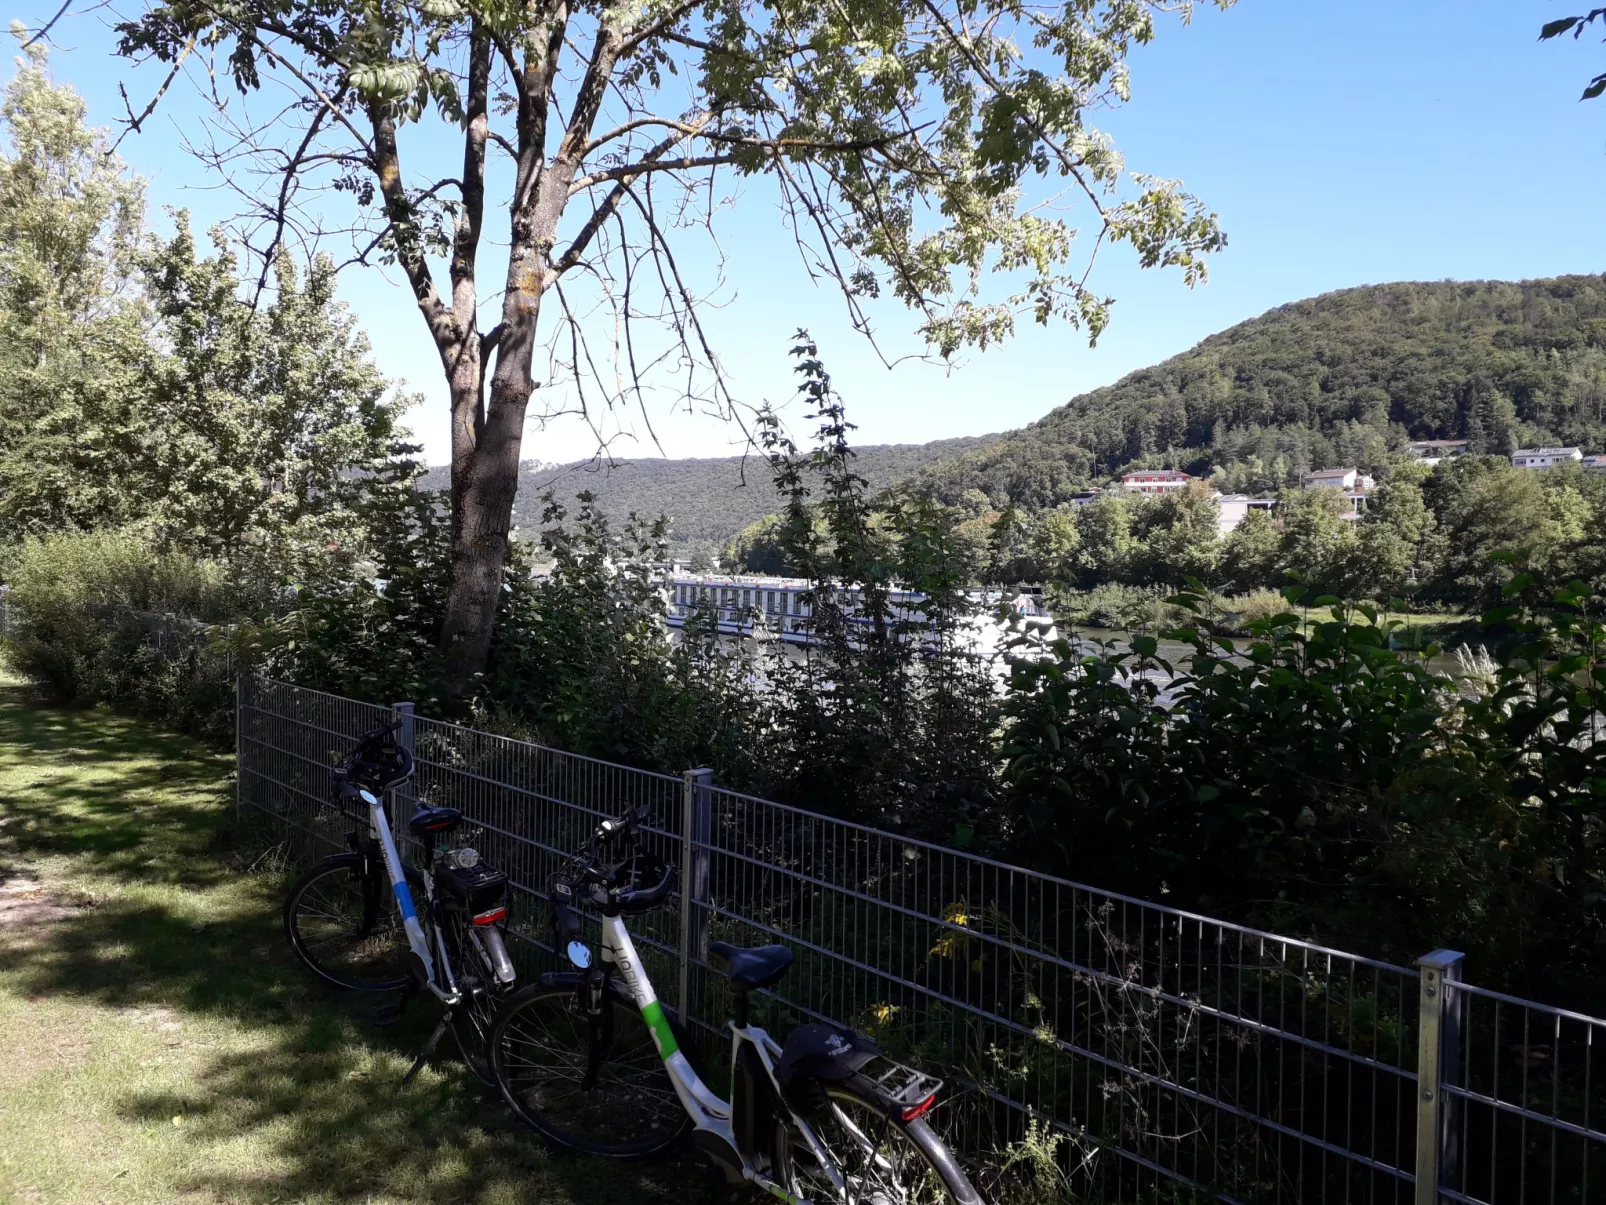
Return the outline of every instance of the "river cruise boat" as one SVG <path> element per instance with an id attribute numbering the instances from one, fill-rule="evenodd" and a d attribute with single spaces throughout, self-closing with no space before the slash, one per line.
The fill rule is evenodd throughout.
<path id="1" fill-rule="evenodd" d="M 694 616 L 713 614 L 720 634 L 776 639 L 799 646 L 815 642 L 809 594 L 812 586 L 806 579 L 765 576 L 679 573 L 668 577 L 667 621 L 672 628 L 683 628 Z M 1040 593 L 1026 589 L 1007 597 L 999 591 L 972 591 L 968 595 L 976 605 L 976 617 L 963 626 L 960 637 L 978 653 L 1021 652 L 1044 648 L 1058 638 L 1051 615 L 1044 606 Z M 917 592 L 893 589 L 889 597 L 891 620 L 916 633 L 926 626 L 927 618 L 921 607 L 925 596 Z M 848 587 L 843 589 L 843 607 L 852 621 L 866 626 L 872 621 L 857 614 L 861 588 Z M 1028 645 L 1011 651 L 1010 642 L 1024 635 Z"/>

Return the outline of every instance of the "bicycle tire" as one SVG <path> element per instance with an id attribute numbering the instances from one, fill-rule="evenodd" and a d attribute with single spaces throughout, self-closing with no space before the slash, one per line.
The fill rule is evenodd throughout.
<path id="1" fill-rule="evenodd" d="M 611 1039 L 599 1056 L 590 1020 L 579 1007 L 578 982 L 548 982 L 522 987 L 508 998 L 493 1027 L 490 1046 L 492 1070 L 504 1099 L 521 1120 L 558 1146 L 620 1161 L 650 1158 L 672 1148 L 692 1128 L 650 1032 L 632 998 L 614 983 L 606 986 L 603 1012 L 612 1025 Z M 596 1058 L 599 1081 L 588 1090 L 578 1082 L 583 1072 L 578 1063 Z M 543 1052 L 557 1060 L 548 1074 L 532 1056 L 541 1047 L 543 1035 L 551 1039 Z M 624 1140 L 610 1140 L 611 1130 L 619 1131 Z"/>
<path id="2" fill-rule="evenodd" d="M 848 1204 L 893 1199 L 913 1205 L 983 1205 L 982 1199 L 950 1151 L 922 1117 L 909 1121 L 891 1119 L 881 1103 L 840 1084 L 825 1084 L 826 1108 L 808 1122 L 849 1186 Z M 828 1177 L 820 1170 L 814 1153 L 787 1118 L 776 1125 L 774 1177 L 782 1188 L 801 1199 L 838 1200 Z M 906 1160 L 887 1156 L 893 1145 L 907 1148 Z M 892 1164 L 890 1173 L 885 1167 L 866 1168 L 869 1163 Z M 857 1139 L 848 1131 L 858 1129 Z M 886 1194 L 890 1186 L 897 1196 Z"/>
<path id="3" fill-rule="evenodd" d="M 443 927 L 457 985 L 464 998 L 453 1010 L 451 1029 L 464 1063 L 475 1077 L 488 1086 L 496 1083 L 490 1060 L 490 1034 L 507 993 L 477 945 L 470 939 L 468 924 L 460 914 L 451 914 Z"/>
<path id="4" fill-rule="evenodd" d="M 402 990 L 410 981 L 405 959 L 408 948 L 405 933 L 393 908 L 388 882 L 375 892 L 365 880 L 364 861 L 358 854 L 342 854 L 325 859 L 292 884 L 283 909 L 283 925 L 293 953 L 313 974 L 332 986 L 348 990 L 375 992 Z"/>

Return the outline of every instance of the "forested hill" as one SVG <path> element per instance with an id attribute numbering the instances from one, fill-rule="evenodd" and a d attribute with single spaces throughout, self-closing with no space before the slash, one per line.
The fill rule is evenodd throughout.
<path id="1" fill-rule="evenodd" d="M 1073 399 L 1035 423 L 919 474 L 950 502 L 979 489 L 998 507 L 1009 501 L 1031 509 L 1062 503 L 1073 491 L 1133 466 L 1173 466 L 1195 474 L 1217 473 L 1223 488 L 1259 491 L 1293 485 L 1308 468 L 1353 465 L 1380 470 L 1409 438 L 1470 438 L 1474 450 L 1501 454 L 1521 445 L 1571 443 L 1606 452 L 1606 276 L 1571 276 L 1522 282 L 1402 283 L 1348 289 L 1283 306 L 1211 337 L 1179 356 Z"/>
<path id="2" fill-rule="evenodd" d="M 549 487 L 572 510 L 575 494 L 589 490 L 612 521 L 621 524 L 632 511 L 646 517 L 671 516 L 671 536 L 676 543 L 722 548 L 739 529 L 779 508 L 769 466 L 763 456 L 755 453 L 745 457 L 592 461 L 555 465 L 531 463 L 522 467 L 513 520 L 525 533 L 532 534 L 540 528 L 541 496 Z M 892 485 L 928 465 L 990 443 L 998 436 L 977 436 L 920 444 L 874 445 L 857 448 L 856 470 L 876 489 Z M 449 480 L 445 467 L 432 469 L 422 483 L 427 488 L 445 488 Z"/>

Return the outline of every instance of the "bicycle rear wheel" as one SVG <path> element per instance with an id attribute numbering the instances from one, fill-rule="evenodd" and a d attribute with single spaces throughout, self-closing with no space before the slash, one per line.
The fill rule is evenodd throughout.
<path id="1" fill-rule="evenodd" d="M 398 991 L 410 981 L 405 957 L 408 950 L 405 932 L 391 903 L 388 882 L 372 883 L 364 873 L 362 857 L 349 854 L 327 858 L 292 885 L 283 912 L 284 927 L 291 949 L 302 963 L 318 977 L 339 988 L 368 991 Z"/>
<path id="2" fill-rule="evenodd" d="M 807 1121 L 845 1185 L 845 1196 L 839 1195 L 831 1175 L 815 1151 L 788 1118 L 777 1125 L 775 1180 L 796 1198 L 820 1202 L 842 1202 L 846 1205 L 982 1205 L 982 1200 L 947 1148 L 922 1118 L 907 1122 L 891 1120 L 882 1105 L 836 1084 L 825 1086 L 826 1106 Z"/>
<path id="3" fill-rule="evenodd" d="M 532 985 L 513 994 L 497 1018 L 491 1036 L 491 1064 L 498 1086 L 511 1108 L 522 1120 L 560 1146 L 619 1160 L 646 1158 L 666 1150 L 684 1136 L 691 1126 L 651 1034 L 632 998 L 611 984 L 604 994 L 600 1016 L 591 1017 L 580 1003 L 578 983 Z"/>

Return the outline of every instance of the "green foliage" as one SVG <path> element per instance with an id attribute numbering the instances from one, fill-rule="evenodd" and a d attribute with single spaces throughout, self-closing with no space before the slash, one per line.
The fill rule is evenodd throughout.
<path id="1" fill-rule="evenodd" d="M 959 531 L 964 515 L 921 494 L 870 493 L 847 440 L 852 428 L 813 343 L 800 331 L 796 348 L 801 396 L 820 423 L 815 447 L 804 455 L 781 434 L 771 415 L 762 426 L 777 491 L 785 501 L 775 534 L 788 562 L 810 583 L 804 599 L 813 639 L 798 658 L 777 647 L 763 669 L 770 688 L 759 696 L 760 731 L 767 735 L 759 783 L 776 799 L 862 821 L 887 824 L 936 840 L 969 841 L 990 810 L 996 782 L 991 748 L 993 678 L 971 653 L 965 637 L 975 609 L 965 592 L 978 567 Z M 917 590 L 924 598 L 912 611 L 895 603 L 894 590 Z"/>
<path id="2" fill-rule="evenodd" d="M 439 496 L 409 492 L 382 499 L 365 517 L 374 534 L 367 558 L 331 558 L 295 584 L 289 599 L 254 621 L 241 622 L 234 635 L 234 647 L 243 663 L 260 665 L 268 672 L 314 688 L 384 703 L 407 700 L 439 714 L 444 707 L 444 678 L 437 640 L 444 608 L 448 542 Z"/>
<path id="3" fill-rule="evenodd" d="M 244 601 L 222 566 L 178 552 L 161 550 L 147 539 L 130 532 L 100 531 L 27 538 L 12 556 L 8 602 L 14 616 L 7 651 L 11 663 L 54 702 L 86 704 L 106 702 L 216 738 L 231 729 L 232 671 L 217 637 L 205 624 L 235 614 Z"/>
<path id="4" fill-rule="evenodd" d="M 141 227 L 142 185 L 126 176 L 99 133 L 86 128 L 82 98 L 49 80 L 42 48 L 31 48 L 0 108 L 10 145 L 0 157 L 0 508 L 0 550 L 28 535 L 138 524 L 165 544 L 227 559 L 240 574 L 293 574 L 331 553 L 355 555 L 366 535 L 361 513 L 372 500 L 409 482 L 414 471 L 399 420 L 408 399 L 392 397 L 347 309 L 335 300 L 333 264 L 319 258 L 303 273 L 282 253 L 262 305 L 241 305 L 242 282 L 234 256 L 220 241 L 212 257 L 199 257 L 183 213 L 173 238 L 159 241 Z"/>
<path id="5" fill-rule="evenodd" d="M 355 120 L 315 122 L 302 147 L 341 148 L 334 171 L 376 220 L 375 183 L 384 193 L 387 249 L 413 273 L 422 256 L 464 236 L 450 197 L 405 190 L 366 143 L 393 139 L 396 127 L 437 118 L 456 132 L 475 108 L 518 153 L 546 163 L 548 122 L 566 126 L 553 179 L 596 182 L 651 174 L 671 148 L 736 178 L 769 173 L 796 216 L 800 240 L 819 234 L 809 252 L 828 263 L 857 315 L 860 298 L 888 292 L 919 314 L 921 334 L 941 356 L 1006 338 L 1019 318 L 1070 323 L 1096 338 L 1109 320 L 1109 300 L 1086 283 L 1093 246 L 1128 243 L 1141 267 L 1177 268 L 1189 286 L 1205 278 L 1205 257 L 1226 245 L 1216 218 L 1175 181 L 1131 171 L 1092 117 L 1129 97 L 1126 55 L 1154 38 L 1156 13 L 1193 10 L 1192 0 L 1079 0 L 1063 8 L 1024 10 L 1012 4 L 860 0 L 825 6 L 801 0 L 719 0 L 694 6 L 606 4 L 577 11 L 560 4 L 461 7 L 425 0 L 374 7 L 296 3 L 244 8 L 225 17 L 204 0 L 169 0 L 118 24 L 121 54 L 176 61 L 197 41 L 213 50 L 241 92 L 251 93 L 276 76 L 322 114 L 305 80 L 337 78 L 350 92 Z M 550 200 L 538 179 L 512 206 L 515 239 L 529 239 L 532 218 L 555 222 L 574 193 L 565 182 Z M 1042 188 L 1089 199 L 1092 230 L 1082 235 L 1064 206 L 1045 207 L 1030 199 Z M 303 133 L 288 121 L 255 133 L 288 153 Z M 637 216 L 614 195 L 589 227 Z M 541 252 L 555 277 L 576 267 L 585 242 L 570 256 Z M 360 150 L 377 179 L 353 181 L 349 164 Z M 651 150 L 665 121 L 680 132 L 674 143 Z M 1010 292 L 985 287 L 995 275 L 1010 280 Z M 639 162 L 634 176 L 597 175 Z M 632 256 L 635 242 L 627 234 L 618 254 Z M 482 68 L 467 67 L 477 45 Z M 539 191 L 542 214 L 528 212 Z M 527 48 L 528 69 L 513 66 Z"/>
<path id="6" fill-rule="evenodd" d="M 1204 477 L 1226 492 L 1271 493 L 1299 485 L 1304 471 L 1348 464 L 1376 473 L 1395 464 L 1407 439 L 1469 438 L 1474 452 L 1503 455 L 1519 444 L 1571 443 L 1606 448 L 1602 401 L 1606 396 L 1606 280 L 1592 275 L 1522 282 L 1404 283 L 1349 289 L 1287 305 L 1210 337 L 1186 353 L 1074 399 L 1030 426 L 920 474 L 943 499 L 955 503 L 968 490 L 981 490 L 998 510 L 1009 504 L 1033 511 L 1068 502 L 1076 491 L 1134 467 L 1174 466 Z"/>
<path id="7" fill-rule="evenodd" d="M 1152 635 L 1091 647 L 1062 644 L 1051 661 L 1017 664 L 1006 712 L 1006 755 L 1019 857 L 1052 850 L 1059 868 L 1149 898 L 1164 895 L 1193 907 L 1288 926 L 1398 957 L 1446 942 L 1475 952 L 1482 976 L 1560 980 L 1600 972 L 1594 950 L 1603 823 L 1598 701 L 1601 598 L 1579 581 L 1546 593 L 1522 573 L 1504 588 L 1517 604 L 1531 594 L 1538 606 L 1497 608 L 1485 622 L 1513 625 L 1524 639 L 1503 655 L 1489 694 L 1462 687 L 1391 647 L 1398 622 L 1327 597 L 1310 600 L 1333 617 L 1304 612 L 1305 593 L 1292 587 L 1280 612 L 1251 620 L 1243 642 L 1209 634 L 1212 599 L 1195 589 L 1174 598 L 1190 621 L 1163 633 L 1183 650 L 1169 657 Z"/>
<path id="8" fill-rule="evenodd" d="M 616 528 L 624 526 L 630 514 L 668 516 L 671 525 L 666 534 L 671 554 L 682 557 L 700 550 L 727 555 L 733 543 L 748 538 L 747 529 L 764 521 L 777 504 L 762 463 L 751 456 L 706 458 L 590 460 L 554 465 L 531 461 L 521 465 L 514 515 L 515 525 L 532 540 L 542 531 L 543 494 L 550 489 L 557 497 L 571 498 L 582 492 L 592 494 L 595 508 Z M 856 446 L 856 466 L 873 492 L 891 488 L 924 467 L 986 443 L 988 436 L 940 440 L 922 444 Z M 432 468 L 422 482 L 424 488 L 445 490 L 450 477 L 447 467 Z"/>

